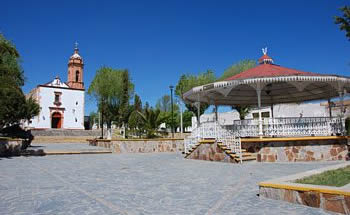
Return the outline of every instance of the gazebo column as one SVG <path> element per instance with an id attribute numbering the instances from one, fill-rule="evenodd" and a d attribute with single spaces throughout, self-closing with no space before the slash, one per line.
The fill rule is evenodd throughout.
<path id="1" fill-rule="evenodd" d="M 342 128 L 341 126 L 342 131 L 342 133 L 341 131 L 342 135 L 344 135 L 345 129 L 344 111 L 344 91 L 339 91 L 338 94 L 339 92 L 340 102 L 340 112 L 341 122 Z"/>
<path id="2" fill-rule="evenodd" d="M 328 98 L 328 103 L 329 113 L 329 117 L 332 118 L 332 105 L 331 98 Z"/>
<path id="3" fill-rule="evenodd" d="M 215 121 L 218 122 L 218 105 L 215 105 Z"/>
<path id="4" fill-rule="evenodd" d="M 200 93 L 198 93 L 197 96 L 198 100 L 197 105 L 197 127 L 200 127 Z"/>
<path id="5" fill-rule="evenodd" d="M 256 91 L 257 93 L 258 101 L 258 105 L 259 121 L 259 135 L 262 139 L 263 133 L 263 127 L 262 120 L 261 105 L 261 88 L 259 87 L 257 87 Z"/>

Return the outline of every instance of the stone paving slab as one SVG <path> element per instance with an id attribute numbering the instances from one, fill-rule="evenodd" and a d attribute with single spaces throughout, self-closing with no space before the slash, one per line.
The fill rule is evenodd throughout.
<path id="1" fill-rule="evenodd" d="M 5 158 L 0 158 L 0 214 L 146 214 L 266 214 L 328 214 L 322 210 L 268 199 L 258 199 L 258 182 L 270 179 L 335 164 L 337 162 L 319 163 L 283 163 L 263 164 L 259 163 L 235 164 L 191 160 L 183 159 L 182 154 L 168 153 L 155 153 L 153 154 L 129 154 L 77 155 L 70 155 L 35 157 L 17 157 L 9 159 Z"/>

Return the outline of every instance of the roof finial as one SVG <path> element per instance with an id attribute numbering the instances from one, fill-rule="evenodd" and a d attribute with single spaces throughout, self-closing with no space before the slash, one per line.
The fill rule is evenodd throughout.
<path id="1" fill-rule="evenodd" d="M 258 60 L 259 64 L 273 64 L 273 62 L 272 58 L 267 55 L 267 47 L 263 48 L 262 47 L 263 56 Z"/>
<path id="2" fill-rule="evenodd" d="M 262 47 L 262 51 L 264 55 L 267 55 L 267 47 L 263 48 Z"/>
<path id="3" fill-rule="evenodd" d="M 76 40 L 75 45 L 75 50 L 78 50 L 78 42 Z"/>

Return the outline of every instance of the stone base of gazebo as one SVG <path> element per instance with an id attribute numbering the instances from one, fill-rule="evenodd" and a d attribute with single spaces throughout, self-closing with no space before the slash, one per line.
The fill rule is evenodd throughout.
<path id="1" fill-rule="evenodd" d="M 325 161 L 348 160 L 350 137 L 342 137 L 330 136 L 328 137 L 309 137 L 287 138 L 242 138 L 242 148 L 247 150 L 249 152 L 257 153 L 257 162 L 294 162 L 317 161 Z"/>

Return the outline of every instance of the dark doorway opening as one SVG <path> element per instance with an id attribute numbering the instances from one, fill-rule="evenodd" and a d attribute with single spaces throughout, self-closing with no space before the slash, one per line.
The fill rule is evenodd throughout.
<path id="1" fill-rule="evenodd" d="M 56 112 L 52 114 L 51 125 L 52 128 L 61 128 L 62 124 L 62 115 L 60 113 Z"/>

